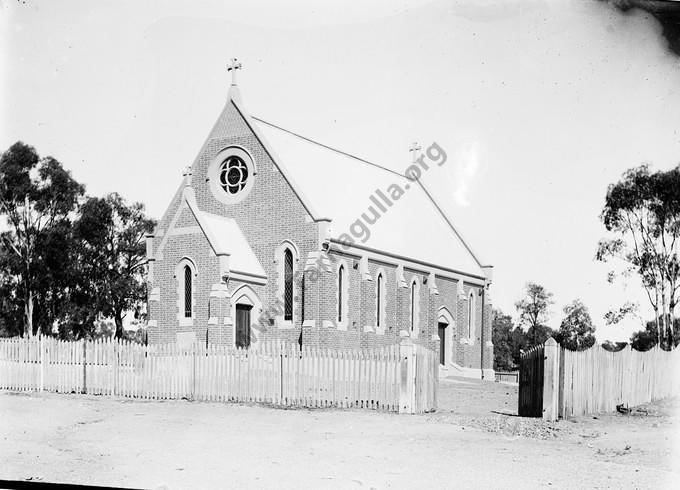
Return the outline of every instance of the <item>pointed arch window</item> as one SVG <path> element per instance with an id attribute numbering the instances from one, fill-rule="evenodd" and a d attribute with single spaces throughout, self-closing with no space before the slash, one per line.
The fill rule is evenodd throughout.
<path id="1" fill-rule="evenodd" d="M 293 289 L 293 252 L 287 247 L 284 252 L 284 320 L 289 321 L 293 321 L 293 296 L 294 298 Z"/>
<path id="2" fill-rule="evenodd" d="M 192 318 L 192 300 L 193 296 L 192 285 L 192 271 L 189 265 L 185 265 L 184 268 L 184 318 Z"/>
<path id="3" fill-rule="evenodd" d="M 176 282 L 177 302 L 177 317 L 180 326 L 191 326 L 196 316 L 196 289 L 197 273 L 196 265 L 189 257 L 183 257 L 176 266 L 174 277 Z"/>
<path id="4" fill-rule="evenodd" d="M 413 335 L 417 336 L 418 332 L 419 314 L 419 285 L 418 281 L 415 277 L 411 282 L 410 301 L 410 329 Z"/>
<path id="5" fill-rule="evenodd" d="M 276 265 L 276 301 L 279 306 L 275 321 L 278 328 L 286 329 L 293 328 L 296 308 L 300 305 L 301 285 L 300 280 L 297 276 L 297 271 L 299 256 L 299 252 L 297 247 L 291 240 L 284 240 L 276 248 L 274 254 L 274 262 Z"/>
<path id="6" fill-rule="evenodd" d="M 379 272 L 377 276 L 376 283 L 376 328 L 384 327 L 385 307 L 385 297 L 384 276 L 382 272 Z"/>
<path id="7" fill-rule="evenodd" d="M 344 301 L 343 294 L 344 279 L 345 272 L 344 265 L 340 265 L 338 272 L 338 305 L 337 303 L 338 319 L 337 317 L 338 322 L 343 322 L 343 302 Z"/>
<path id="8" fill-rule="evenodd" d="M 475 309 L 475 296 L 473 292 L 474 291 L 470 291 L 468 299 L 468 339 L 474 339 Z"/>

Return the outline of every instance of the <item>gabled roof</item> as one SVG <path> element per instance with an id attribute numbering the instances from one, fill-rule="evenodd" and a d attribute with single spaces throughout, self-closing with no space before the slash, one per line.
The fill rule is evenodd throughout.
<path id="1" fill-rule="evenodd" d="M 368 239 L 357 241 L 357 245 L 483 278 L 482 265 L 455 229 L 450 221 L 420 183 L 411 181 L 401 174 L 314 141 L 258 118 L 251 117 L 249 123 L 263 143 L 293 187 L 297 187 L 318 214 L 331 219 L 331 236 L 337 240 L 345 233 L 351 234 L 353 224 L 360 220 L 364 223 L 374 220 L 373 210 L 381 215 L 374 224 L 366 226 Z M 378 191 L 389 197 L 389 188 L 394 184 L 404 190 L 404 194 L 389 207 L 379 196 Z M 385 212 L 375 203 L 376 199 L 384 205 Z M 360 232 L 359 225 L 354 225 L 354 232 Z"/>
<path id="2" fill-rule="evenodd" d="M 231 271 L 259 277 L 266 278 L 266 273 L 237 223 L 233 219 L 199 211 L 196 216 L 200 226 L 217 255 L 229 255 L 229 267 Z"/>
<path id="3" fill-rule="evenodd" d="M 155 253 L 157 258 L 161 255 L 171 235 L 170 231 L 175 227 L 179 218 L 186 208 L 190 211 L 216 256 L 228 256 L 230 272 L 240 274 L 250 279 L 262 280 L 266 281 L 267 276 L 261 264 L 235 220 L 205 212 L 200 210 L 196 202 L 193 189 L 184 181 L 180 196 L 177 196 L 181 201 L 175 210 L 174 215 L 169 224 Z"/>

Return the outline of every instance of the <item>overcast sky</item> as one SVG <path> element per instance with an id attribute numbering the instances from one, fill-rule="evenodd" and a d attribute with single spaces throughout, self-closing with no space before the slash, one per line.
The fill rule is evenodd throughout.
<path id="1" fill-rule="evenodd" d="M 608 186 L 627 169 L 645 162 L 660 170 L 680 163 L 680 60 L 669 53 L 656 20 L 637 11 L 626 16 L 596 1 L 401 1 L 323 2 L 215 1 L 112 2 L 27 1 L 2 3 L 1 106 L 0 146 L 3 150 L 19 139 L 60 160 L 93 196 L 113 191 L 146 204 L 150 216 L 160 217 L 180 182 L 182 169 L 191 163 L 223 106 L 230 78 L 225 69 L 229 58 L 237 57 L 244 63 L 239 82 L 246 108 L 254 115 L 401 171 L 409 164 L 408 146 L 415 140 L 425 146 L 435 141 L 448 152 L 448 164 L 425 175 L 425 181 L 482 261 L 495 265 L 494 305 L 511 314 L 527 280 L 537 281 L 555 294 L 552 326 L 558 327 L 564 304 L 578 297 L 590 308 L 601 339 L 627 339 L 635 323 L 605 328 L 602 315 L 627 299 L 644 300 L 637 285 L 611 286 L 606 281 L 607 267 L 592 260 L 603 228 L 598 218 Z"/>

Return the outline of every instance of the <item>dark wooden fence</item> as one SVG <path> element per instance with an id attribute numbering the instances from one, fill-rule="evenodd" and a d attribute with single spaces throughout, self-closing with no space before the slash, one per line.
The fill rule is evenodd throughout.
<path id="1" fill-rule="evenodd" d="M 544 369 L 544 345 L 532 347 L 529 351 L 521 353 L 520 364 L 520 377 L 519 390 L 518 413 L 520 416 L 533 417 L 542 417 L 543 413 L 543 391 Z"/>

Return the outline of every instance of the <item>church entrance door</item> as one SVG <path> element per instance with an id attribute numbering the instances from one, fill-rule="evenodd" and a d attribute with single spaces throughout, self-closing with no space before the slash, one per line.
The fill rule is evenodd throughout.
<path id="1" fill-rule="evenodd" d="M 446 346 L 446 331 L 447 323 L 438 322 L 438 334 L 440 341 L 440 362 L 441 366 L 446 364 L 445 360 Z"/>
<path id="2" fill-rule="evenodd" d="M 250 345 L 250 314 L 252 306 L 248 305 L 238 304 L 236 306 L 236 347 L 241 348 L 248 348 Z"/>

